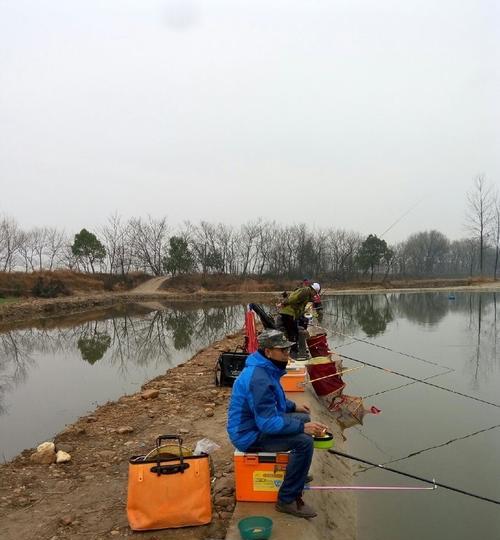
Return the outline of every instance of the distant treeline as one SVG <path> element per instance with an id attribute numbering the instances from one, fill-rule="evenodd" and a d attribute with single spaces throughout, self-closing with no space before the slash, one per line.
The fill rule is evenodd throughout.
<path id="1" fill-rule="evenodd" d="M 142 271 L 154 275 L 174 275 L 196 272 L 204 274 L 222 273 L 244 276 L 267 276 L 293 278 L 311 277 L 316 278 L 323 276 L 333 280 L 345 281 L 373 275 L 399 277 L 433 277 L 496 276 L 498 262 L 498 242 L 483 235 L 481 242 L 477 236 L 453 241 L 437 230 L 417 232 L 398 244 L 389 246 L 384 240 L 372 234 L 367 239 L 356 232 L 330 228 L 311 228 L 304 224 L 285 225 L 260 219 L 235 227 L 219 223 L 201 222 L 197 224 L 187 222 L 179 227 L 171 227 L 165 218 L 133 218 L 126 220 L 114 214 L 105 226 L 93 231 L 83 229 L 72 236 L 59 229 L 43 227 L 25 230 L 12 218 L 0 217 L 0 271 L 31 271 L 62 269 L 89 272 L 102 272 L 125 275 L 131 272 Z"/>

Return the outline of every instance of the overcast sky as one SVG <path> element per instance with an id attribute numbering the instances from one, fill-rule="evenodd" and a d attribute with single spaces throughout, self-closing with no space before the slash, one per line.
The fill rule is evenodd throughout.
<path id="1" fill-rule="evenodd" d="M 464 236 L 465 195 L 477 173 L 483 173 L 494 188 L 500 185 L 500 4 L 494 0 L 162 0 L 0 0 L 0 212 L 16 218 L 23 228 L 39 225 L 57 226 L 72 234 L 84 227 L 94 229 L 115 212 L 125 216 L 167 216 L 171 224 L 203 219 L 236 225 L 259 216 L 284 223 L 307 222 L 313 226 L 341 228 L 379 235 L 410 208 L 414 208 L 385 237 L 390 243 L 407 237 L 411 233 L 434 228 L 455 239 Z"/>

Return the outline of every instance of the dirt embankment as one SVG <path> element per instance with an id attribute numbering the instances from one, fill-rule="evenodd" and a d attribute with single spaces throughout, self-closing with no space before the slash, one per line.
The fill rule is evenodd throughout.
<path id="1" fill-rule="evenodd" d="M 128 460 L 131 455 L 142 455 L 152 447 L 157 436 L 161 434 L 182 434 L 186 445 L 192 447 L 203 437 L 208 437 L 222 446 L 213 456 L 217 480 L 214 485 L 214 520 L 209 526 L 143 533 L 140 538 L 179 540 L 223 539 L 234 506 L 232 448 L 227 438 L 225 428 L 227 404 L 230 388 L 217 388 L 214 383 L 214 366 L 221 350 L 231 350 L 243 341 L 242 334 L 236 334 L 198 352 L 192 359 L 145 384 L 142 392 L 127 396 L 98 408 L 90 415 L 81 418 L 55 437 L 56 447 L 68 452 L 73 458 L 67 464 L 37 465 L 29 460 L 33 450 L 26 450 L 11 462 L 0 466 L 0 518 L 3 540 L 34 539 L 92 539 L 123 538 L 134 534 L 128 527 L 125 510 Z M 144 399 L 145 390 L 155 390 L 156 397 Z"/>

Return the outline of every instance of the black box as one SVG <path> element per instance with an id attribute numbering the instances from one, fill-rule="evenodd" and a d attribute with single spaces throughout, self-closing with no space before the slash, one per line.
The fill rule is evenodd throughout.
<path id="1" fill-rule="evenodd" d="M 215 382 L 217 386 L 232 387 L 234 382 L 245 366 L 245 363 L 248 353 L 240 352 L 223 352 L 218 359 L 215 370 Z"/>

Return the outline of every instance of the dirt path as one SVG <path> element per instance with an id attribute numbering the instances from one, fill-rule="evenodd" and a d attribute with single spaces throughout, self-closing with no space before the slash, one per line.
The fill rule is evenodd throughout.
<path id="1" fill-rule="evenodd" d="M 167 278 L 164 276 L 156 277 L 149 280 L 141 284 L 135 288 L 130 291 L 131 294 L 150 294 L 157 293 L 160 287 Z"/>

